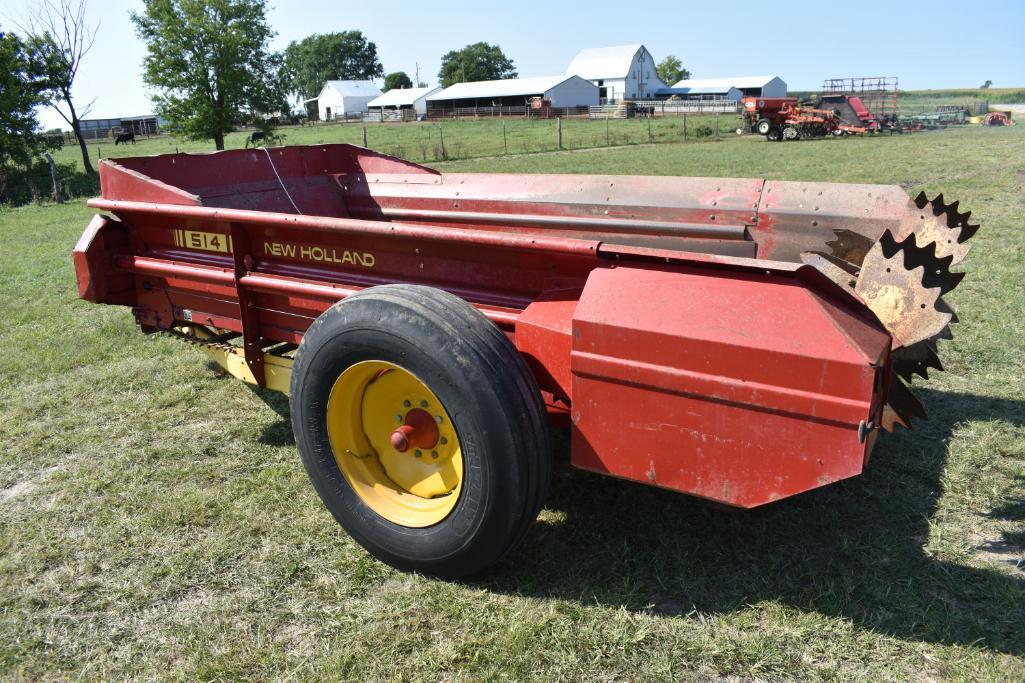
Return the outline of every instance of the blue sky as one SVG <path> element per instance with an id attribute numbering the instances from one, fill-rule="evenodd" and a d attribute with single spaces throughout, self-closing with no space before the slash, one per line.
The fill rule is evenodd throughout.
<path id="1" fill-rule="evenodd" d="M 677 55 L 696 77 L 773 74 L 781 76 L 793 90 L 816 90 L 826 78 L 857 76 L 897 76 L 906 89 L 975 87 L 990 78 L 996 87 L 1025 86 L 1025 0 L 992 0 L 985 2 L 938 0 L 927 4 L 912 1 L 791 3 L 648 0 L 644 3 L 597 0 L 581 3 L 527 0 L 499 3 L 387 0 L 377 2 L 337 0 L 272 0 L 268 20 L 278 34 L 272 45 L 276 50 L 311 33 L 358 29 L 376 43 L 385 70 L 413 73 L 418 62 L 422 80 L 435 84 L 442 54 L 480 40 L 499 44 L 523 77 L 561 73 L 579 48 L 643 42 L 658 61 L 667 54 Z M 96 99 L 90 118 L 151 113 L 152 109 L 140 74 L 144 50 L 127 15 L 142 6 L 138 0 L 90 0 L 90 12 L 101 20 L 97 44 L 82 66 L 75 94 L 82 103 Z M 4 0 L 0 19 L 23 16 L 27 0 Z M 47 128 L 63 124 L 54 112 L 39 113 Z"/>

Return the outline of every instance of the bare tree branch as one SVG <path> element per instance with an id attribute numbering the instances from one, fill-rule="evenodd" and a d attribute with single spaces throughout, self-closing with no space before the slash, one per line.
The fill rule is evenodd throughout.
<path id="1" fill-rule="evenodd" d="M 81 129 L 80 118 L 90 112 L 95 99 L 77 112 L 72 92 L 77 74 L 83 60 L 94 46 L 100 23 L 90 27 L 87 16 L 87 0 L 41 0 L 35 7 L 34 13 L 16 25 L 36 42 L 47 54 L 50 67 L 51 88 L 53 95 L 50 105 L 72 128 L 78 140 L 82 155 L 84 169 L 89 173 L 95 173 Z M 61 109 L 66 105 L 67 113 Z"/>

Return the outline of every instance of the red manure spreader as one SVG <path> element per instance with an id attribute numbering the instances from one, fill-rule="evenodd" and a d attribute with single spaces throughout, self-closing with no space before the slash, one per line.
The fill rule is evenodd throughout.
<path id="1" fill-rule="evenodd" d="M 296 444 L 313 485 L 332 514 L 369 551 L 394 566 L 449 578 L 476 573 L 502 559 L 524 535 L 544 503 L 552 468 L 549 421 L 570 426 L 572 465 L 742 508 L 759 506 L 860 474 L 880 433 L 926 415 L 906 382 L 940 368 L 936 345 L 956 319 L 941 297 L 958 284 L 967 241 L 977 229 L 954 201 L 909 197 L 897 186 L 704 178 L 443 173 L 348 144 L 125 158 L 101 162 L 102 197 L 88 203 L 98 211 L 73 251 L 80 296 L 93 302 L 127 306 L 144 333 L 167 333 L 198 346 L 232 374 L 251 384 L 288 393 Z"/>

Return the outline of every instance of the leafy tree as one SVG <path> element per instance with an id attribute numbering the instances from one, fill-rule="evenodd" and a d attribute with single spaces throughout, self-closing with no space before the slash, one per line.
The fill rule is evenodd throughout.
<path id="1" fill-rule="evenodd" d="M 450 51 L 443 56 L 439 73 L 439 81 L 444 88 L 456 83 L 514 78 L 518 75 L 512 61 L 504 55 L 499 46 L 480 42 L 465 47 L 457 51 Z"/>
<path id="2" fill-rule="evenodd" d="M 269 51 L 268 42 L 274 34 L 266 22 L 266 0 L 144 0 L 145 11 L 130 15 L 138 33 L 148 47 L 144 62 L 144 81 L 160 91 L 154 98 L 157 112 L 167 120 L 172 131 L 194 140 L 213 139 L 217 150 L 224 150 L 224 136 L 235 129 L 238 122 L 258 119 L 262 115 L 282 107 L 284 98 L 277 73 L 281 58 Z"/>
<path id="3" fill-rule="evenodd" d="M 91 27 L 86 17 L 86 0 L 44 0 L 34 5 L 33 13 L 28 19 L 24 28 L 34 49 L 41 55 L 46 65 L 49 83 L 49 94 L 48 103 L 71 127 L 78 141 L 85 171 L 90 174 L 95 174 L 81 129 L 80 118 L 89 114 L 92 102 L 77 108 L 72 92 L 77 73 L 82 61 L 94 44 L 98 25 Z"/>
<path id="4" fill-rule="evenodd" d="M 413 87 L 412 81 L 405 72 L 400 71 L 396 72 L 390 73 L 385 76 L 383 89 L 385 92 L 392 89 L 401 88 L 409 88 Z"/>
<path id="5" fill-rule="evenodd" d="M 49 84 L 45 56 L 32 45 L 31 41 L 27 44 L 16 35 L 0 30 L 0 201 L 9 199 L 8 184 L 12 177 L 24 174 L 35 158 L 50 147 L 49 138 L 40 133 L 38 122 L 35 117 L 35 108 L 46 103 Z"/>
<path id="6" fill-rule="evenodd" d="M 325 34 L 314 34 L 298 42 L 292 41 L 284 51 L 284 71 L 287 76 L 290 92 L 297 94 L 302 100 L 318 96 L 326 80 L 364 80 L 382 76 L 384 72 L 378 58 L 376 44 L 366 39 L 361 31 L 347 31 Z"/>
<path id="7" fill-rule="evenodd" d="M 669 55 L 656 65 L 656 71 L 660 79 L 671 87 L 681 80 L 689 79 L 691 75 L 690 71 L 682 67 L 682 63 L 676 56 Z"/>
<path id="8" fill-rule="evenodd" d="M 981 89 L 989 89 L 992 85 L 992 80 L 986 80 L 983 85 L 980 86 Z"/>

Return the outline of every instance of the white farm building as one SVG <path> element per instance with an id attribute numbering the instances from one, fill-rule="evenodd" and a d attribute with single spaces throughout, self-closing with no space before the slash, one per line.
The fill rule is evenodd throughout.
<path id="1" fill-rule="evenodd" d="M 501 107 L 526 107 L 532 99 L 538 97 L 548 100 L 553 108 L 563 108 L 593 106 L 598 104 L 598 88 L 592 83 L 577 76 L 565 75 L 458 83 L 427 96 L 428 115 L 446 115 L 457 109 L 471 109 Z"/>
<path id="2" fill-rule="evenodd" d="M 581 77 L 592 82 L 599 89 L 599 96 L 603 102 L 620 101 L 626 99 L 653 99 L 657 91 L 666 88 L 666 84 L 657 76 L 655 60 L 643 44 L 630 45 L 583 49 L 570 63 L 566 73 Z"/>
<path id="3" fill-rule="evenodd" d="M 335 119 L 341 119 L 354 115 L 359 115 L 368 111 L 368 103 L 382 94 L 379 88 L 370 80 L 330 80 L 325 82 L 324 87 L 318 97 L 306 101 L 309 109 L 313 110 L 311 104 L 315 102 L 319 120 L 324 121 Z"/>
<path id="4" fill-rule="evenodd" d="M 427 111 L 427 97 L 434 93 L 439 92 L 442 88 L 437 87 L 409 88 L 394 88 L 368 102 L 367 107 L 372 112 L 380 112 L 383 118 L 414 118 L 425 115 Z"/>
<path id="5" fill-rule="evenodd" d="M 738 77 L 707 79 L 693 79 L 681 80 L 670 88 L 665 89 L 658 93 L 660 98 L 675 96 L 684 99 L 709 100 L 727 100 L 738 101 L 744 97 L 787 97 L 787 84 L 777 76 L 754 76 L 752 77 Z"/>

